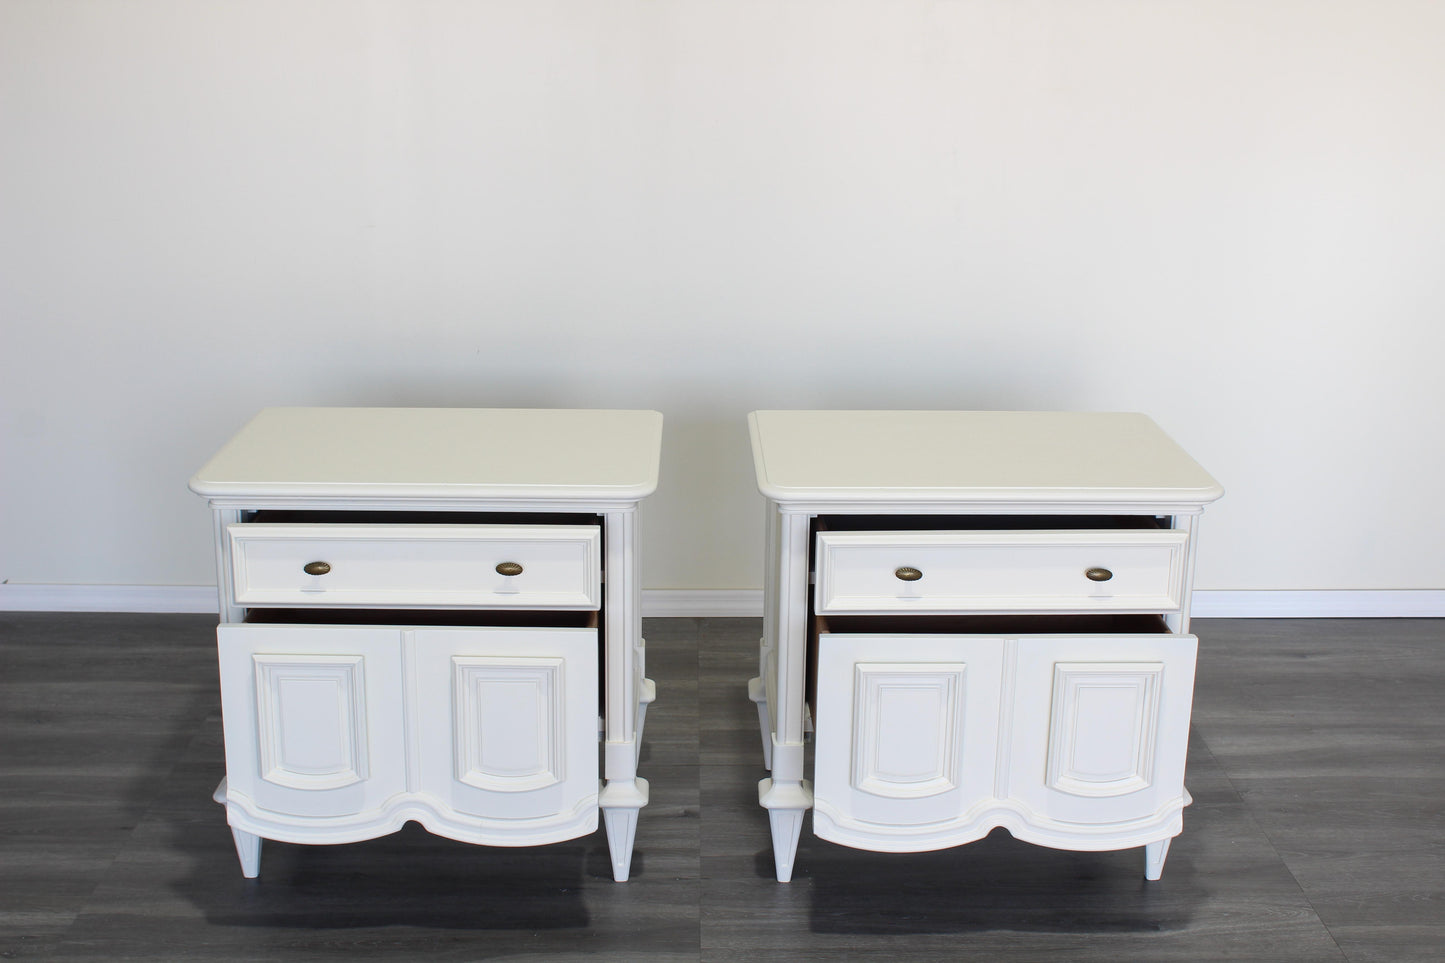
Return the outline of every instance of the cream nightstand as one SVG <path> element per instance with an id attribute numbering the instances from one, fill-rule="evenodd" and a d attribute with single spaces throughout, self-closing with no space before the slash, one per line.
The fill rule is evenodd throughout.
<path id="1" fill-rule="evenodd" d="M 656 487 L 662 417 L 654 411 L 280 408 L 264 410 L 195 475 L 190 485 L 213 509 L 221 612 L 218 638 L 227 774 L 215 795 L 225 806 L 245 876 L 257 876 L 262 838 L 302 843 L 344 843 L 388 834 L 413 819 L 433 833 L 473 843 L 511 847 L 549 843 L 589 834 L 604 814 L 615 879 L 627 880 L 638 811 L 648 800 L 647 782 L 636 775 L 637 752 L 653 684 L 645 678 L 636 563 L 636 507 Z"/>
<path id="2" fill-rule="evenodd" d="M 1197 640 L 1187 632 L 1197 516 L 1222 488 L 1144 415 L 1040 412 L 762 411 L 749 416 L 758 487 L 768 501 L 764 636 L 750 696 L 758 705 L 768 777 L 760 785 L 760 802 L 770 813 L 777 878 L 790 880 L 804 812 L 811 807 L 816 836 L 856 848 L 892 852 L 935 850 L 974 841 L 1000 825 L 1022 840 L 1062 849 L 1099 850 L 1146 847 L 1146 877 L 1157 879 L 1189 798 L 1183 785 Z M 805 778 L 804 734 L 815 732 L 813 779 Z"/>

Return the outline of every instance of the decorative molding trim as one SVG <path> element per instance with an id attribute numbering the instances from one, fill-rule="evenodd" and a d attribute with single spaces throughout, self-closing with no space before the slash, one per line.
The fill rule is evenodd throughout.
<path id="1" fill-rule="evenodd" d="M 276 654 L 253 653 L 260 771 L 262 779 L 280 787 L 310 792 L 339 789 L 365 781 L 369 774 L 364 656 Z M 319 758 L 301 761 L 288 754 L 288 748 Z"/>
<path id="2" fill-rule="evenodd" d="M 550 787 L 565 782 L 566 701 L 563 658 L 523 658 L 452 655 L 454 778 L 459 782 L 487 792 L 522 793 Z"/>
<path id="3" fill-rule="evenodd" d="M 1410 590 L 1197 590 L 1193 593 L 1192 614 L 1194 618 L 1326 618 L 1445 617 L 1445 589 Z M 0 611 L 77 612 L 218 613 L 218 594 L 213 586 L 170 586 L 51 584 L 0 582 Z M 762 590 L 691 590 L 655 589 L 642 591 L 642 616 L 650 618 L 679 617 L 762 617 Z"/>
<path id="4" fill-rule="evenodd" d="M 877 796 L 895 799 L 914 799 L 944 794 L 958 788 L 961 774 L 966 668 L 963 663 L 928 663 L 926 667 L 905 663 L 854 663 L 852 722 L 852 788 Z M 919 765 L 920 747 L 931 747 L 931 765 L 909 772 L 892 768 L 900 761 L 898 750 L 889 751 L 901 743 L 909 746 L 910 764 Z"/>
<path id="5" fill-rule="evenodd" d="M 1118 797 L 1152 786 L 1160 720 L 1160 693 L 1164 664 L 1156 662 L 1056 662 L 1054 666 L 1052 721 L 1048 746 L 1046 784 L 1057 792 L 1084 797 Z M 1092 766 L 1099 766 L 1098 755 L 1112 751 L 1113 770 L 1105 771 L 1080 765 L 1080 755 L 1092 756 Z M 1116 726 L 1121 719 L 1131 724 L 1124 732 Z"/>

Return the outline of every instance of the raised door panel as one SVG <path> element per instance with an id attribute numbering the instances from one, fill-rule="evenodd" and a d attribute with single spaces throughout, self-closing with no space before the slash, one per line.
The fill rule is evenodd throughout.
<path id="1" fill-rule="evenodd" d="M 1185 797 L 1183 785 L 1197 643 L 1193 635 L 1099 636 L 1021 637 L 1019 644 L 1007 792 L 1038 825 L 1115 826 L 1126 832 L 1129 824 L 1145 827 L 1176 817 Z"/>
<path id="2" fill-rule="evenodd" d="M 259 768 L 261 780 L 280 786 L 305 790 L 325 790 L 341 788 L 365 781 L 369 771 L 364 656 L 269 653 L 252 653 L 255 676 Z"/>
<path id="3" fill-rule="evenodd" d="M 530 658 L 453 656 L 453 710 L 451 722 L 455 777 L 461 783 L 491 792 L 516 794 L 562 784 L 566 773 L 566 748 L 565 661 L 560 658 Z"/>
<path id="4" fill-rule="evenodd" d="M 824 634 L 819 639 L 815 772 L 815 831 L 820 837 L 870 849 L 902 851 L 935 847 L 939 835 L 959 831 L 978 807 L 992 798 L 1001 665 L 1001 642 L 991 637 L 851 634 Z"/>
<path id="5" fill-rule="evenodd" d="M 595 827 L 598 789 L 598 682 L 597 633 L 594 629 L 488 628 L 409 629 L 408 649 L 414 653 L 418 731 L 426 735 L 416 745 L 421 790 L 452 818 L 468 820 L 479 830 L 502 829 L 512 833 L 514 846 L 538 842 L 542 837 L 571 838 Z"/>
<path id="6" fill-rule="evenodd" d="M 959 788 L 967 664 L 960 662 L 941 662 L 924 667 L 911 663 L 881 662 L 854 664 L 852 720 L 852 786 L 877 798 L 914 799 L 941 795 Z"/>
<path id="7" fill-rule="evenodd" d="M 369 627 L 254 625 L 222 625 L 217 631 L 226 744 L 228 800 L 251 812 L 303 817 L 353 816 L 380 809 L 385 801 L 405 787 L 403 745 L 399 732 L 402 713 L 399 638 L 395 629 Z"/>

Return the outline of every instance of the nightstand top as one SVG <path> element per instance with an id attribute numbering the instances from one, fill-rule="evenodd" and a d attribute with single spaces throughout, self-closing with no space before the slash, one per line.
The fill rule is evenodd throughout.
<path id="1" fill-rule="evenodd" d="M 259 413 L 191 479 L 190 489 L 211 498 L 309 499 L 393 498 L 635 501 L 653 492 L 657 486 L 662 416 L 652 411 L 532 409 L 394 408 L 268 408 Z"/>
<path id="2" fill-rule="evenodd" d="M 748 416 L 759 491 L 780 503 L 956 503 L 960 505 L 1042 504 L 1114 505 L 1202 505 L 1223 495 L 1222 487 L 1144 414 L 1125 413 L 948 411 L 758 411 Z"/>

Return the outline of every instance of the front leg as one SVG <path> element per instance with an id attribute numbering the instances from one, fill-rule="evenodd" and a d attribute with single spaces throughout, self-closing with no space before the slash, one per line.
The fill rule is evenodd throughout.
<path id="1" fill-rule="evenodd" d="M 607 836 L 614 881 L 622 882 L 629 879 L 639 810 L 649 802 L 649 785 L 646 779 L 635 777 L 627 780 L 608 779 L 598 797 Z M 631 744 L 622 744 L 617 751 L 634 754 Z M 610 744 L 606 750 L 611 753 L 614 747 Z"/>
<path id="2" fill-rule="evenodd" d="M 259 873 L 259 866 L 262 838 L 256 835 L 232 826 L 231 832 L 244 877 L 248 879 L 258 878 Z"/>
<path id="3" fill-rule="evenodd" d="M 605 513 L 604 652 L 604 782 L 599 795 L 599 806 L 607 833 L 614 880 L 625 881 L 629 878 L 639 811 L 649 800 L 648 782 L 636 775 L 646 708 L 655 696 L 655 686 L 644 677 L 645 655 L 641 630 L 640 593 L 636 559 L 637 520 L 634 508 Z"/>
<path id="4" fill-rule="evenodd" d="M 772 778 L 763 779 L 759 785 L 759 805 L 768 810 L 777 881 L 784 882 L 791 880 L 804 814 L 814 804 L 811 784 L 803 778 L 804 747 L 801 743 L 784 745 L 774 742 L 772 756 L 774 764 Z"/>
<path id="5" fill-rule="evenodd" d="M 1172 837 L 1147 844 L 1145 848 L 1146 864 L 1146 879 L 1150 881 L 1158 881 L 1161 877 L 1164 864 L 1172 841 Z"/>

